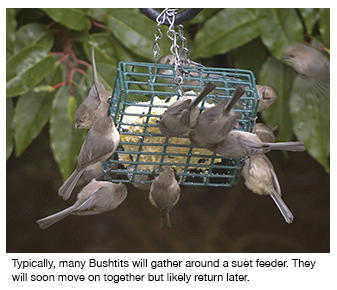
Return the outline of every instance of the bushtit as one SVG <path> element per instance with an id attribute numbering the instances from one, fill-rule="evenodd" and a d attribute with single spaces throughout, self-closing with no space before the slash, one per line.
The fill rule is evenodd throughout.
<path id="1" fill-rule="evenodd" d="M 191 71 L 187 72 L 186 70 L 186 76 L 184 79 L 184 84 L 190 86 L 199 86 L 201 81 L 197 80 L 199 79 L 195 80 L 192 78 L 200 78 L 201 76 L 197 71 Z M 169 54 L 160 58 L 158 62 L 160 64 L 170 65 L 174 65 L 175 63 L 175 56 L 171 54 Z M 171 76 L 173 75 L 173 73 L 172 69 L 159 69 L 158 72 L 159 74 Z M 212 74 L 208 74 L 202 73 L 202 78 L 208 78 L 206 77 L 213 78 L 222 78 L 222 75 Z M 189 62 L 189 66 L 194 67 L 205 67 L 201 64 L 190 60 Z M 166 78 L 164 79 L 168 82 L 172 82 L 175 80 L 172 78 Z M 155 73 L 156 77 L 157 75 L 157 70 Z"/>
<path id="2" fill-rule="evenodd" d="M 84 142 L 81 148 L 78 158 L 77 166 L 75 170 L 59 189 L 57 193 L 65 199 L 65 200 L 69 198 L 71 193 L 81 177 L 85 171 L 90 166 L 94 165 L 95 163 L 103 161 L 110 157 L 117 148 L 119 144 L 120 138 L 119 134 L 114 124 L 113 120 L 111 116 L 105 116 L 101 118 L 96 120 L 95 121 L 89 131 L 87 137 Z"/>
<path id="3" fill-rule="evenodd" d="M 78 181 L 76 185 L 76 186 L 80 187 L 85 185 L 88 184 L 94 177 L 96 180 L 100 180 L 104 175 L 104 170 L 103 170 L 101 162 L 97 162 L 97 163 L 91 165 L 87 167 L 86 168 Z"/>
<path id="4" fill-rule="evenodd" d="M 108 173 L 109 175 L 111 170 L 115 170 L 119 167 L 117 163 L 113 163 L 110 168 L 104 170 L 102 166 L 102 162 L 101 161 L 87 167 L 86 168 L 76 185 L 76 187 L 82 187 L 86 185 L 94 178 L 98 181 L 100 181 L 104 180 L 104 176 Z"/>
<path id="5" fill-rule="evenodd" d="M 161 132 L 164 136 L 170 137 L 182 135 L 189 132 L 190 128 L 192 128 L 196 125 L 197 119 L 200 113 L 198 105 L 208 94 L 217 87 L 211 83 L 207 83 L 206 85 L 196 98 L 192 99 L 188 98 L 184 96 L 178 100 L 168 107 L 158 124 Z"/>
<path id="6" fill-rule="evenodd" d="M 105 181 L 96 181 L 94 178 L 90 183 L 85 186 L 77 195 L 77 201 L 71 206 L 61 211 L 54 214 L 41 219 L 37 220 L 38 225 L 43 229 L 45 229 L 64 218 L 71 214 L 76 215 L 91 215 L 98 214 L 115 209 L 124 201 L 127 195 L 127 187 L 121 183 L 117 184 Z"/>
<path id="7" fill-rule="evenodd" d="M 165 168 L 160 174 L 159 176 L 155 178 L 151 186 L 149 194 L 149 198 L 152 205 L 160 210 L 161 214 L 161 227 L 162 229 L 171 227 L 170 218 L 169 214 L 172 209 L 177 203 L 180 197 L 181 190 L 179 184 L 176 179 L 173 169 L 169 168 Z"/>
<path id="8" fill-rule="evenodd" d="M 305 151 L 304 143 L 299 141 L 297 142 L 276 142 L 278 143 L 262 142 L 257 135 L 253 133 L 240 131 L 236 130 L 232 130 L 223 141 L 212 148 L 210 150 L 226 158 L 237 158 L 259 154 L 263 154 L 273 150 L 301 151 Z"/>
<path id="9" fill-rule="evenodd" d="M 319 81 L 330 81 L 330 65 L 329 61 L 325 55 L 317 49 L 305 44 L 301 43 L 295 43 L 290 45 L 286 50 L 284 59 L 290 63 L 297 73 L 308 78 Z"/>
<path id="10" fill-rule="evenodd" d="M 240 115 L 238 112 L 231 111 L 233 107 L 244 93 L 244 89 L 239 85 L 234 92 L 232 99 L 228 103 L 227 99 L 223 99 L 216 105 L 212 107 L 208 107 L 201 112 L 197 120 L 196 124 L 191 130 L 189 136 L 192 144 L 195 145 L 206 148 L 209 148 L 221 142 L 226 138 L 227 134 L 231 131 Z"/>
<path id="11" fill-rule="evenodd" d="M 109 101 L 110 95 L 111 97 L 111 92 L 107 91 L 104 87 L 102 83 L 98 79 L 95 61 L 94 52 L 93 46 L 91 50 L 92 56 L 92 66 L 94 82 L 90 90 L 88 95 L 80 105 L 77 110 L 75 114 L 75 128 L 86 129 L 90 129 L 90 128 L 95 120 L 107 114 L 110 102 Z"/>
<path id="12" fill-rule="evenodd" d="M 261 141 L 265 142 L 274 143 L 275 141 L 275 137 L 273 129 L 269 127 L 263 123 L 257 123 L 255 127 L 255 134 L 259 137 Z"/>
<path id="13" fill-rule="evenodd" d="M 277 100 L 278 96 L 277 92 L 276 91 L 273 87 L 266 85 L 256 85 L 257 91 L 258 91 L 259 99 L 258 112 L 261 112 L 266 110 L 267 109 Z"/>
<path id="14" fill-rule="evenodd" d="M 287 223 L 291 223 L 295 217 L 293 215 L 281 197 L 281 191 L 279 183 L 275 172 L 271 162 L 264 154 L 257 155 L 251 156 L 246 160 L 244 166 L 242 170 L 242 174 L 245 180 L 245 184 L 249 190 L 257 194 L 262 195 L 270 195 L 273 200 L 277 206 L 281 213 Z"/>

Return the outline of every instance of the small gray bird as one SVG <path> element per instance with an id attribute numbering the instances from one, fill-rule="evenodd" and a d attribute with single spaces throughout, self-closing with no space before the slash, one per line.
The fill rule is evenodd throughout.
<path id="1" fill-rule="evenodd" d="M 98 214 L 109 211 L 115 209 L 124 201 L 127 196 L 127 187 L 121 183 L 117 184 L 105 181 L 97 181 L 94 179 L 88 184 L 77 194 L 77 201 L 71 206 L 61 211 L 54 214 L 41 219 L 37 220 L 38 225 L 43 229 L 47 228 L 71 214 L 76 215 L 91 215 Z"/>
<path id="2" fill-rule="evenodd" d="M 161 228 L 163 229 L 167 228 L 171 228 L 170 216 L 169 214 L 172 209 L 177 203 L 180 197 L 181 190 L 179 184 L 176 179 L 173 169 L 169 168 L 165 168 L 160 174 L 159 176 L 155 178 L 151 186 L 149 194 L 149 199 L 152 205 L 160 210 L 161 214 Z"/>
<path id="3" fill-rule="evenodd" d="M 95 163 L 103 161 L 109 158 L 114 152 L 117 148 L 119 144 L 120 138 L 119 134 L 114 124 L 113 120 L 111 116 L 105 116 L 101 118 L 96 120 L 95 121 L 89 131 L 87 137 L 82 145 L 78 158 L 77 167 L 67 180 L 63 184 L 58 190 L 58 194 L 66 200 L 70 197 L 71 193 L 81 177 L 85 171 L 90 166 L 94 165 Z"/>
<path id="4" fill-rule="evenodd" d="M 194 86 L 200 86 L 200 80 L 198 80 L 202 77 L 203 79 L 207 78 L 220 79 L 223 77 L 221 74 L 209 74 L 203 73 L 201 76 L 201 73 L 197 71 L 186 71 L 186 74 L 184 80 L 184 85 L 193 87 Z M 169 54 L 160 58 L 158 62 L 160 64 L 170 65 L 174 65 L 176 60 L 175 61 L 175 56 L 171 54 Z M 155 72 L 155 75 L 159 74 L 167 76 L 173 76 L 173 72 L 172 69 L 159 69 L 159 70 Z M 205 67 L 201 64 L 190 60 L 189 62 L 189 66 L 194 67 Z M 166 82 L 174 82 L 174 79 L 165 77 L 166 78 L 164 78 Z"/>
<path id="5" fill-rule="evenodd" d="M 274 143 L 275 141 L 275 139 L 274 130 L 268 126 L 263 123 L 257 123 L 255 129 L 255 134 L 259 137 L 261 141 L 265 142 Z"/>
<path id="6" fill-rule="evenodd" d="M 237 86 L 232 98 L 229 102 L 225 99 L 221 100 L 218 104 L 212 107 L 205 108 L 200 114 L 197 120 L 196 124 L 191 130 L 189 136 L 191 143 L 194 145 L 206 148 L 210 148 L 221 142 L 225 139 L 227 135 L 233 128 L 240 116 L 241 115 L 237 112 L 232 111 L 233 106 L 239 101 L 240 97 L 244 94 L 245 90 L 241 86 Z"/>
<path id="7" fill-rule="evenodd" d="M 80 105 L 77 110 L 75 114 L 75 128 L 84 129 L 90 129 L 90 128 L 95 120 L 104 116 L 107 115 L 110 103 L 109 100 L 111 96 L 111 92 L 107 91 L 104 87 L 102 83 L 99 81 L 96 68 L 94 52 L 94 48 L 92 46 L 91 50 L 92 56 L 92 66 L 94 82 L 90 90 L 88 95 Z"/>
<path id="8" fill-rule="evenodd" d="M 302 151 L 305 151 L 304 143 L 299 141 L 295 142 L 276 142 L 278 143 L 262 142 L 257 135 L 253 133 L 235 130 L 232 130 L 223 141 L 210 149 L 212 151 L 220 155 L 225 158 L 237 158 L 249 156 L 266 153 L 272 150 Z"/>
<path id="9" fill-rule="evenodd" d="M 168 137 L 179 136 L 188 133 L 190 129 L 194 127 L 197 121 L 200 111 L 198 104 L 212 91 L 217 87 L 211 83 L 207 83 L 206 85 L 196 98 L 192 99 L 188 98 L 184 96 L 178 100 L 168 107 L 164 114 L 159 122 L 159 128 L 162 134 Z"/>
<path id="10" fill-rule="evenodd" d="M 76 185 L 76 188 L 85 186 L 86 185 L 94 178 L 98 181 L 103 181 L 104 179 L 105 174 L 111 174 L 110 172 L 111 170 L 115 170 L 119 167 L 117 163 L 113 163 L 109 169 L 104 170 L 102 166 L 102 162 L 98 162 L 94 164 L 87 167 L 81 176 L 79 180 Z"/>
<path id="11" fill-rule="evenodd" d="M 266 110 L 267 109 L 277 100 L 278 96 L 277 92 L 276 91 L 273 87 L 266 85 L 256 85 L 256 86 L 258 93 L 260 100 L 259 98 L 258 112 L 261 112 Z"/>
<path id="12" fill-rule="evenodd" d="M 104 177 L 104 171 L 101 162 L 97 162 L 97 163 L 91 165 L 87 167 L 86 168 L 78 181 L 76 185 L 76 187 L 79 187 L 87 185 L 94 177 L 97 181 Z"/>
<path id="13" fill-rule="evenodd" d="M 272 164 L 268 158 L 263 154 L 251 156 L 245 162 L 242 172 L 245 182 L 246 187 L 253 192 L 260 195 L 269 195 L 273 200 L 287 223 L 291 223 L 295 217 L 293 215 L 283 200 L 281 196 L 281 189 L 275 172 Z"/>
<path id="14" fill-rule="evenodd" d="M 294 43 L 287 48 L 285 54 L 285 60 L 289 62 L 296 71 L 296 72 L 305 77 L 318 81 L 330 81 L 330 64 L 328 59 L 322 52 L 315 48 L 306 44 L 302 43 Z"/>

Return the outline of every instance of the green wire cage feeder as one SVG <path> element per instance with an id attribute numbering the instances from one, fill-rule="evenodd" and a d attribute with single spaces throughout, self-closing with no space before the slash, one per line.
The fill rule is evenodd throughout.
<path id="1" fill-rule="evenodd" d="M 158 122 L 168 106 L 179 98 L 178 88 L 174 82 L 176 75 L 174 66 L 150 63 L 126 62 L 120 62 L 112 95 L 112 103 L 110 109 L 110 113 L 113 117 L 121 138 L 120 145 L 117 151 L 118 158 L 114 157 L 105 162 L 104 168 L 110 168 L 113 163 L 118 163 L 118 168 L 111 170 L 111 182 L 122 182 L 147 185 L 153 182 L 149 176 L 162 171 L 167 166 L 175 168 L 180 185 L 221 186 L 231 187 L 237 184 L 244 161 L 240 159 L 225 159 L 205 149 L 191 145 L 187 135 L 175 137 L 165 137 L 159 132 Z M 201 66 L 184 66 L 183 81 L 181 87 L 184 91 L 184 95 L 194 97 L 200 92 L 207 82 L 211 82 L 216 85 L 216 89 L 204 99 L 201 105 L 201 110 L 207 106 L 211 106 L 223 98 L 230 99 L 237 85 L 245 87 L 245 93 L 241 98 L 234 110 L 241 113 L 236 129 L 249 132 L 253 130 L 259 99 L 256 89 L 254 76 L 252 72 L 247 70 L 207 67 Z"/>

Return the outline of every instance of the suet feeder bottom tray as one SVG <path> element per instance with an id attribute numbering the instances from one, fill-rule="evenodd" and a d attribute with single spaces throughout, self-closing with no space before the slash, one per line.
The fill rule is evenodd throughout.
<path id="1" fill-rule="evenodd" d="M 208 150 L 203 148 L 191 145 L 187 135 L 169 138 L 162 135 L 158 126 L 158 122 L 168 106 L 178 99 L 178 89 L 174 82 L 175 74 L 174 66 L 150 63 L 126 62 L 120 62 L 112 95 L 112 103 L 109 112 L 113 117 L 121 138 L 120 144 L 117 152 L 118 158 L 111 158 L 104 163 L 104 169 L 110 168 L 114 163 L 118 163 L 118 169 L 111 170 L 110 181 L 115 182 L 130 182 L 136 185 L 149 185 L 153 181 L 148 177 L 159 172 L 166 167 L 173 167 L 176 171 L 180 185 L 217 186 L 233 187 L 237 184 L 244 161 L 240 159 L 224 159 Z M 238 85 L 242 85 L 245 89 L 245 93 L 241 98 L 234 110 L 241 113 L 236 129 L 244 131 L 252 131 L 259 101 L 253 73 L 247 70 L 221 68 L 198 66 L 185 66 L 184 71 L 182 88 L 187 96 L 195 97 L 209 81 L 216 85 L 216 89 L 207 96 L 201 104 L 201 110 L 207 106 L 211 106 L 223 98 L 230 99 L 233 92 Z"/>

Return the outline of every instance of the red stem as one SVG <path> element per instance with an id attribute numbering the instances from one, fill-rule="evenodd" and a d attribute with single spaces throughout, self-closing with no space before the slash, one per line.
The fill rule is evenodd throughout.
<path id="1" fill-rule="evenodd" d="M 52 87 L 55 89 L 66 84 L 68 85 L 68 89 L 70 94 L 73 95 L 74 93 L 72 86 L 72 82 L 74 77 L 75 72 L 77 72 L 86 77 L 87 75 L 84 70 L 79 67 L 79 65 L 82 65 L 88 68 L 92 66 L 87 62 L 83 60 L 78 59 L 75 54 L 72 47 L 72 40 L 68 35 L 64 34 L 63 35 L 63 51 L 59 52 L 52 52 L 52 55 L 59 56 L 61 57 L 57 60 L 57 63 L 62 63 L 63 61 L 65 62 L 66 76 L 66 81 L 63 82 Z M 94 22 L 97 24 L 100 24 L 98 23 Z"/>
<path id="2" fill-rule="evenodd" d="M 85 77 L 86 77 L 86 74 L 82 69 L 78 68 L 73 68 L 72 70 L 75 72 L 79 72 L 80 73 Z"/>
<path id="3" fill-rule="evenodd" d="M 106 26 L 98 22 L 94 19 L 91 19 L 92 24 L 97 27 L 102 28 L 104 30 L 108 29 L 107 28 Z"/>
<path id="4" fill-rule="evenodd" d="M 62 82 L 51 87 L 54 89 L 55 89 L 64 85 L 68 83 L 65 81 L 63 82 Z"/>

